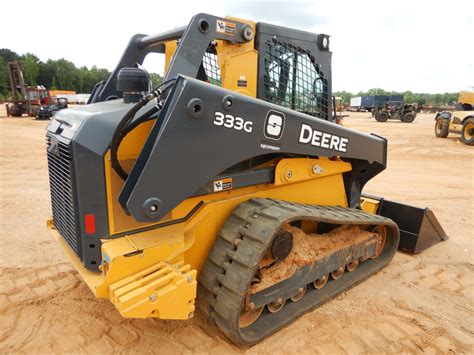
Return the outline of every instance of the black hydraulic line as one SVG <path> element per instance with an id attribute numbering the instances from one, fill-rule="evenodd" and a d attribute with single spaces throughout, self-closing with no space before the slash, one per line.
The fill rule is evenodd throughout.
<path id="1" fill-rule="evenodd" d="M 127 179 L 128 175 L 119 163 L 117 154 L 118 152 L 118 148 L 125 135 L 124 130 L 131 121 L 133 120 L 136 113 L 149 102 L 154 99 L 159 97 L 171 87 L 175 79 L 174 78 L 166 81 L 160 84 L 159 86 L 149 93 L 133 106 L 123 117 L 120 121 L 115 130 L 112 138 L 110 146 L 111 156 L 111 164 L 113 168 L 122 179 L 125 180 Z M 160 102 L 157 106 L 159 111 L 160 108 Z M 145 115 L 143 115 L 138 118 L 141 118 Z M 151 111 L 150 109 L 147 113 Z"/>
<path id="2" fill-rule="evenodd" d="M 150 109 L 143 114 L 132 121 L 129 121 L 128 125 L 126 126 L 122 132 L 124 138 L 130 131 L 131 131 L 136 128 L 140 124 L 149 120 L 152 119 L 152 115 L 156 113 L 161 109 L 163 104 L 161 103 L 156 105 L 155 105 Z"/>

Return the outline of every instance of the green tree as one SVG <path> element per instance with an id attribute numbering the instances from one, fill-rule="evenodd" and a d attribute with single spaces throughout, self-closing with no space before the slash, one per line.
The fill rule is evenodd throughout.
<path id="1" fill-rule="evenodd" d="M 10 85 L 8 76 L 7 67 L 7 63 L 11 61 L 19 59 L 18 54 L 6 48 L 1 48 L 0 51 L 0 93 L 1 99 L 5 99 L 11 95 Z"/>
<path id="2" fill-rule="evenodd" d="M 7 62 L 19 59 L 20 57 L 17 53 L 12 51 L 9 49 L 5 48 L 1 48 L 0 51 L 0 57 L 1 57 Z"/>
<path id="3" fill-rule="evenodd" d="M 21 56 L 21 60 L 25 82 L 28 85 L 37 85 L 37 78 L 39 73 L 40 67 L 40 61 L 38 57 L 31 53 L 27 53 Z"/>
<path id="4" fill-rule="evenodd" d="M 342 99 L 342 103 L 345 104 L 349 104 L 350 102 L 351 97 L 353 97 L 353 94 L 349 92 L 345 91 L 336 91 L 338 92 L 333 92 L 333 95 L 337 97 L 341 97 Z"/>
<path id="5" fill-rule="evenodd" d="M 163 82 L 163 78 L 160 74 L 154 73 L 150 73 L 150 80 L 151 78 L 153 88 L 157 88 L 156 87 Z"/>

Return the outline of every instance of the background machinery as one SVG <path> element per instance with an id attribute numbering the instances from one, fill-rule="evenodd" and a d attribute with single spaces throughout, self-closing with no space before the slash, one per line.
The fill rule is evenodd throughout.
<path id="1" fill-rule="evenodd" d="M 21 63 L 16 60 L 7 63 L 7 70 L 9 78 L 12 95 L 12 104 L 7 106 L 7 116 L 20 117 L 24 114 L 39 119 L 49 119 L 57 111 L 68 107 L 67 99 L 59 98 L 49 95 L 48 91 L 43 85 L 26 85 L 25 82 Z"/>
<path id="2" fill-rule="evenodd" d="M 9 78 L 13 101 L 12 106 L 7 106 L 7 112 L 8 116 L 19 117 L 26 113 L 29 116 L 34 117 L 37 111 L 45 101 L 48 95 L 47 90 L 42 86 L 30 86 L 25 84 L 21 63 L 16 60 L 7 63 L 7 70 Z"/>
<path id="3" fill-rule="evenodd" d="M 49 96 L 48 99 L 47 105 L 42 105 L 36 112 L 36 118 L 39 119 L 49 119 L 58 111 L 63 109 L 68 108 L 68 100 L 67 98 L 61 97 Z"/>
<path id="4" fill-rule="evenodd" d="M 404 104 L 403 101 L 388 101 L 382 106 L 374 107 L 371 112 L 372 116 L 379 122 L 385 122 L 390 119 L 398 119 L 406 123 L 412 123 L 416 117 L 417 111 L 414 105 Z"/>
<path id="5" fill-rule="evenodd" d="M 419 252 L 447 236 L 431 210 L 414 207 L 362 194 L 364 184 L 386 168 L 387 141 L 382 137 L 360 133 L 333 123 L 331 92 L 331 55 L 328 36 L 238 19 L 196 14 L 188 25 L 155 35 L 135 35 L 130 41 L 117 67 L 107 81 L 97 84 L 87 106 L 59 111 L 47 127 L 47 150 L 53 217 L 47 224 L 96 297 L 109 299 L 124 317 L 172 319 L 190 319 L 196 307 L 236 344 L 253 344 L 387 265 L 398 248 L 412 252 Z M 165 80 L 159 87 L 151 89 L 147 73 L 136 66 L 151 52 L 165 55 Z"/>
<path id="6" fill-rule="evenodd" d="M 456 105 L 457 110 L 452 112 L 446 111 L 438 112 L 435 117 L 435 135 L 441 138 L 445 138 L 450 134 L 448 133 L 460 134 L 462 142 L 467 145 L 474 145 L 474 112 L 473 108 L 474 102 L 474 92 L 465 92 L 460 92 L 458 102 Z"/>

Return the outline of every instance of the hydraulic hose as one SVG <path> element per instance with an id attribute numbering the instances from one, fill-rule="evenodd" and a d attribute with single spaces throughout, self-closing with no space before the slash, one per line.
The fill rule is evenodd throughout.
<path id="1" fill-rule="evenodd" d="M 112 167 L 123 180 L 127 179 L 128 175 L 118 161 L 118 149 L 121 142 L 127 133 L 128 133 L 139 124 L 143 122 L 153 114 L 157 112 L 162 108 L 163 104 L 164 103 L 160 102 L 142 115 L 128 127 L 127 127 L 134 118 L 138 111 L 152 100 L 158 98 L 172 86 L 175 79 L 173 78 L 162 83 L 130 108 L 120 121 L 115 130 L 110 144 L 111 158 L 111 163 Z"/>

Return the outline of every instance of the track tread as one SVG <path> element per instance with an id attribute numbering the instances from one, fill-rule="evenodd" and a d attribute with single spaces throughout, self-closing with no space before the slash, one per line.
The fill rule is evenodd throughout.
<path id="1" fill-rule="evenodd" d="M 376 215 L 369 214 L 359 210 L 337 206 L 323 206 L 302 204 L 263 198 L 256 198 L 243 203 L 236 207 L 218 235 L 208 258 L 203 266 L 198 285 L 198 293 L 197 306 L 212 321 L 235 343 L 242 345 L 252 344 L 269 335 L 303 313 L 297 312 L 289 319 L 281 319 L 275 318 L 279 326 L 271 325 L 269 330 L 264 329 L 260 330 L 261 334 L 245 337 L 239 329 L 239 318 L 242 305 L 252 278 L 272 239 L 283 223 L 299 219 L 310 219 L 328 223 L 351 224 L 385 224 L 398 232 L 398 228 L 394 222 L 387 218 Z M 232 243 L 230 238 L 241 239 L 239 243 Z M 309 305 L 308 310 L 320 303 L 316 300 L 314 305 Z M 391 259 L 396 250 L 396 246 L 387 262 L 383 266 Z"/>

